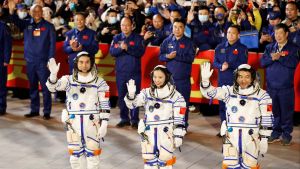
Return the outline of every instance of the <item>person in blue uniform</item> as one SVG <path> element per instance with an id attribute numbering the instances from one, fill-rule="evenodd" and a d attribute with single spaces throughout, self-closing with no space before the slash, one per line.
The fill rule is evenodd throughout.
<path id="1" fill-rule="evenodd" d="M 47 67 L 47 62 L 55 56 L 56 38 L 55 29 L 53 25 L 42 18 L 43 14 L 42 7 L 36 4 L 30 8 L 31 18 L 30 20 L 21 20 L 15 13 L 15 8 L 16 4 L 10 0 L 9 9 L 11 21 L 15 23 L 24 33 L 24 56 L 26 63 L 27 74 L 30 86 L 31 111 L 29 114 L 25 114 L 25 117 L 30 118 L 30 117 L 39 116 L 40 105 L 39 90 L 39 82 L 42 88 L 44 109 L 44 119 L 49 121 L 51 110 L 51 95 L 45 84 L 50 73 Z"/>
<path id="2" fill-rule="evenodd" d="M 212 39 L 213 33 L 213 25 L 209 20 L 209 8 L 206 6 L 200 6 L 198 10 L 198 14 L 196 19 L 192 10 L 188 14 L 187 21 L 187 25 L 191 30 L 191 36 L 194 43 L 199 49 L 199 51 L 202 51 L 212 49 L 213 45 L 213 37 Z"/>
<path id="3" fill-rule="evenodd" d="M 261 63 L 262 67 L 266 68 L 266 72 L 267 90 L 271 97 L 273 106 L 272 107 L 275 120 L 272 133 L 269 139 L 269 143 L 273 143 L 281 140 L 282 145 L 290 145 L 292 138 L 291 134 L 293 130 L 294 97 L 294 78 L 295 70 L 299 62 L 299 48 L 288 40 L 288 36 L 289 32 L 288 27 L 284 24 L 281 23 L 275 26 L 275 39 L 276 41 L 268 45 L 261 59 Z"/>
<path id="4" fill-rule="evenodd" d="M 65 53 L 69 54 L 68 58 L 69 68 L 70 75 L 71 74 L 74 66 L 73 65 L 73 61 L 76 57 L 79 52 L 84 51 L 88 52 L 92 57 L 95 57 L 95 55 L 98 51 L 99 48 L 98 43 L 96 39 L 96 32 L 90 29 L 85 26 L 85 21 L 86 15 L 81 12 L 77 12 L 74 17 L 76 28 L 75 28 L 71 30 L 66 33 L 66 38 L 63 46 Z"/>
<path id="5" fill-rule="evenodd" d="M 176 89 L 184 98 L 186 102 L 187 108 L 189 105 L 191 87 L 191 83 L 190 80 L 192 64 L 194 60 L 195 54 L 195 48 L 193 44 L 192 40 L 184 35 L 185 24 L 184 20 L 180 19 L 175 19 L 173 25 L 173 33 L 164 40 L 160 47 L 160 52 L 159 57 L 160 61 L 166 62 L 167 69 L 173 74 L 174 81 L 175 83 Z M 186 110 L 185 115 L 185 127 L 188 128 L 188 110 Z"/>
<path id="6" fill-rule="evenodd" d="M 138 108 L 131 110 L 128 109 L 125 103 L 124 98 L 127 93 L 127 88 L 126 83 L 131 79 L 135 80 L 137 88 L 137 94 L 140 90 L 141 80 L 141 57 L 143 56 L 145 49 L 143 39 L 143 37 L 133 32 L 132 33 L 133 24 L 132 20 L 128 17 L 124 17 L 121 21 L 121 29 L 122 33 L 115 35 L 111 44 L 110 49 L 110 53 L 116 60 L 115 66 L 116 74 L 116 79 L 118 94 L 118 99 L 120 111 L 120 115 L 121 121 L 117 125 L 117 127 L 123 127 L 131 125 L 133 128 L 137 129 L 139 120 L 139 112 Z"/>
<path id="7" fill-rule="evenodd" d="M 7 80 L 7 66 L 9 63 L 11 57 L 12 43 L 12 39 L 8 28 L 5 23 L 0 21 L 0 65 L 0 116 L 6 114 L 6 110 L 7 104 L 6 100 L 7 92 L 6 84 Z"/>
<path id="8" fill-rule="evenodd" d="M 239 37 L 240 30 L 238 26 L 236 25 L 232 25 L 228 28 L 227 32 L 226 37 L 227 35 L 227 41 L 223 42 L 216 47 L 213 65 L 214 68 L 218 69 L 218 86 L 228 85 L 232 86 L 233 84 L 233 76 L 232 76 L 234 71 L 239 65 L 248 63 L 247 62 L 248 56 L 248 51 L 247 47 L 240 42 Z M 219 101 L 219 111 L 221 122 L 225 120 L 226 120 L 226 110 L 225 103 L 221 101 Z M 219 134 L 216 136 L 220 136 Z"/>

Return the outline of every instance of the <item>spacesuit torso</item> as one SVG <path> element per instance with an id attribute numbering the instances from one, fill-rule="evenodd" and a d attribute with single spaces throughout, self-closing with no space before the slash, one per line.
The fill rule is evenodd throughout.
<path id="1" fill-rule="evenodd" d="M 160 166 L 160 168 L 166 167 L 175 163 L 175 157 L 172 155 L 175 149 L 174 142 L 174 134 L 173 132 L 176 126 L 184 126 L 184 117 L 186 109 L 186 105 L 183 96 L 179 92 L 175 90 L 174 86 L 169 84 L 160 89 L 155 88 L 153 91 L 149 88 L 144 89 L 137 95 L 135 99 L 131 100 L 126 97 L 125 98 L 126 105 L 131 109 L 140 106 L 144 106 L 145 110 L 144 126 L 145 127 L 141 129 L 140 123 L 138 131 L 145 134 L 144 137 L 142 134 L 142 155 L 145 161 L 145 165 L 152 166 Z"/>

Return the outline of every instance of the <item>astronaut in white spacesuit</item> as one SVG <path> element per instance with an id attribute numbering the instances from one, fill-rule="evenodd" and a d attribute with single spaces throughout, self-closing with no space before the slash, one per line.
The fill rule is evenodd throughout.
<path id="1" fill-rule="evenodd" d="M 50 92 L 62 91 L 66 91 L 67 100 L 66 103 L 66 109 L 63 110 L 61 118 L 62 122 L 66 124 L 68 148 L 70 156 L 70 161 L 72 169 L 81 169 L 85 168 L 90 169 L 99 169 L 100 158 L 99 157 L 101 153 L 100 143 L 100 139 L 106 135 L 108 122 L 110 114 L 109 95 L 109 87 L 105 81 L 100 76 L 99 78 L 94 59 L 85 51 L 78 53 L 74 61 L 74 69 L 72 75 L 66 75 L 57 80 L 57 73 L 59 70 L 60 64 L 56 64 L 55 59 L 50 59 L 48 66 L 51 73 L 46 84 Z M 86 167 L 84 165 L 86 160 Z"/>
<path id="2" fill-rule="evenodd" d="M 139 106 L 145 106 L 145 117 L 139 121 L 138 132 L 141 136 L 141 140 L 142 156 L 144 160 L 144 169 L 172 169 L 173 164 L 176 162 L 176 158 L 173 153 L 176 147 L 181 146 L 183 138 L 186 132 L 184 124 L 185 124 L 184 120 L 186 109 L 186 103 L 183 97 L 175 88 L 172 81 L 171 74 L 164 65 L 157 65 L 151 73 L 151 87 L 144 89 L 137 95 L 135 95 L 136 88 L 134 80 L 130 80 L 127 84 L 128 92 L 124 99 L 128 108 L 132 109 Z"/>
<path id="3" fill-rule="evenodd" d="M 210 63 L 207 62 L 201 65 L 201 72 L 202 80 L 200 85 L 201 87 L 201 92 L 206 98 L 222 100 L 226 103 L 226 121 L 224 120 L 221 126 L 220 134 L 224 137 L 223 146 L 223 154 L 224 158 L 223 162 L 222 169 L 259 169 L 258 160 L 259 154 L 266 154 L 268 147 L 267 137 L 269 137 L 272 131 L 273 120 L 272 107 L 272 102 L 270 96 L 265 90 L 261 89 L 256 79 L 256 72 L 249 64 L 241 64 L 234 73 L 234 86 L 223 86 L 215 88 L 216 87 L 211 86 L 209 79 L 212 74 L 213 70 L 210 70 Z"/>

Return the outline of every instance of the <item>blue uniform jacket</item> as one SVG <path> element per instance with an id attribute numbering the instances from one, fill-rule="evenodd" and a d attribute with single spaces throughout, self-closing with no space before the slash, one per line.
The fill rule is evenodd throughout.
<path id="1" fill-rule="evenodd" d="M 187 25 L 187 26 L 191 28 L 192 32 L 192 39 L 194 43 L 199 49 L 201 51 L 208 50 L 213 48 L 213 26 L 210 22 L 206 22 L 202 24 L 202 23 L 198 21 L 199 22 L 193 21 L 192 23 Z"/>
<path id="2" fill-rule="evenodd" d="M 19 19 L 17 15 L 11 15 L 11 19 L 24 33 L 24 56 L 26 61 L 29 62 L 33 63 L 48 62 L 49 59 L 55 57 L 56 39 L 56 35 L 54 25 L 43 19 L 38 23 L 35 23 L 33 19 L 32 18 L 25 20 L 23 20 Z"/>
<path id="3" fill-rule="evenodd" d="M 267 84 L 268 88 L 273 89 L 282 89 L 289 88 L 293 87 L 294 83 L 294 76 L 295 70 L 299 62 L 299 48 L 293 44 L 289 42 L 283 47 L 281 51 L 285 53 L 285 55 L 280 57 L 280 59 L 276 61 L 272 61 L 271 54 L 271 53 L 275 53 L 278 52 L 278 44 L 275 42 L 268 45 L 261 59 L 261 65 L 266 68 L 266 76 Z"/>
<path id="4" fill-rule="evenodd" d="M 77 52 L 73 51 L 69 43 L 69 42 L 72 38 L 77 39 L 77 40 L 82 46 L 82 51 L 86 51 L 87 52 L 92 56 L 93 56 L 98 52 L 99 46 L 97 41 L 96 40 L 96 32 L 88 28 L 84 28 L 82 31 L 76 30 L 78 29 L 73 29 L 67 32 L 66 35 L 66 39 L 63 46 L 64 50 L 69 56 L 69 61 L 73 60 L 77 55 L 80 51 Z"/>
<path id="5" fill-rule="evenodd" d="M 8 28 L 5 23 L 1 22 L 0 23 L 0 52 L 0 66 L 3 66 L 3 63 L 9 63 L 11 57 L 12 43 L 12 39 L 9 31 Z"/>
<path id="6" fill-rule="evenodd" d="M 214 24 L 213 31 L 213 40 L 214 46 L 216 46 L 221 43 L 224 42 L 226 42 L 226 37 L 227 31 L 229 27 L 233 23 L 225 21 L 225 23 L 221 25 L 217 22 L 214 23 L 213 26 Z"/>
<path id="7" fill-rule="evenodd" d="M 115 65 L 117 73 L 125 73 L 130 74 L 135 72 L 140 74 L 141 70 L 141 58 L 143 55 L 145 51 L 145 47 L 144 46 L 143 37 L 133 32 L 127 37 L 122 33 L 119 34 L 114 36 L 113 40 L 110 47 L 110 54 L 117 59 Z M 122 41 L 126 43 L 128 47 L 128 50 L 126 51 L 122 49 L 121 50 L 121 45 Z"/>
<path id="8" fill-rule="evenodd" d="M 178 40 L 177 40 L 173 34 L 169 36 L 163 41 L 163 42 L 160 47 L 160 52 L 159 57 L 160 61 L 166 62 L 167 64 L 166 65 L 168 69 L 172 74 L 174 79 L 178 79 L 178 80 L 190 78 L 192 65 L 195 55 L 195 49 L 193 43 L 191 39 L 184 36 Z M 173 51 L 176 51 L 176 57 L 172 59 L 169 59 L 165 56 Z"/>
<path id="9" fill-rule="evenodd" d="M 233 73 L 236 68 L 240 65 L 242 64 L 246 64 L 248 59 L 248 50 L 246 46 L 244 45 L 238 40 L 237 42 L 232 45 L 229 44 L 228 41 L 222 43 L 217 46 L 215 50 L 215 55 L 213 65 L 213 67 L 219 70 L 221 70 L 223 62 L 227 62 L 229 66 L 227 70 L 223 71 L 219 71 L 218 78 L 218 84 L 219 86 L 226 85 L 232 85 L 233 83 Z"/>
<path id="10" fill-rule="evenodd" d="M 299 49 L 300 47 L 300 30 L 297 30 L 293 35 L 295 36 L 289 37 L 289 38 L 291 42 L 297 46 L 298 46 Z"/>

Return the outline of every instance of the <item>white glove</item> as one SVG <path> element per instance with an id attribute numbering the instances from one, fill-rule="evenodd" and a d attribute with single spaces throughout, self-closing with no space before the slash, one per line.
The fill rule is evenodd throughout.
<path id="1" fill-rule="evenodd" d="M 261 139 L 259 143 L 259 148 L 260 154 L 266 154 L 268 149 L 268 139 L 266 138 L 261 138 Z"/>
<path id="2" fill-rule="evenodd" d="M 140 119 L 138 126 L 138 133 L 140 134 L 145 132 L 145 127 L 146 127 L 144 122 L 143 119 Z"/>
<path id="3" fill-rule="evenodd" d="M 180 147 L 182 145 L 183 139 L 178 137 L 175 137 L 174 140 L 174 144 L 176 148 Z"/>
<path id="4" fill-rule="evenodd" d="M 128 94 L 129 98 L 133 99 L 135 96 L 136 88 L 135 81 L 132 79 L 131 79 L 127 82 L 127 86 Z"/>
<path id="5" fill-rule="evenodd" d="M 50 71 L 51 75 L 50 73 L 50 80 L 51 82 L 55 82 L 57 79 L 57 74 L 59 70 L 60 66 L 60 63 L 56 64 L 56 62 L 54 58 L 50 58 L 52 59 L 49 59 L 48 63 L 48 67 Z"/>
<path id="6" fill-rule="evenodd" d="M 223 136 L 226 134 L 227 128 L 226 124 L 226 120 L 225 119 L 222 123 L 220 131 L 220 135 Z"/>
<path id="7" fill-rule="evenodd" d="M 210 70 L 210 62 L 204 62 L 201 66 L 201 75 L 202 81 L 201 81 L 204 86 L 208 86 L 209 84 L 209 80 L 213 72 L 213 69 Z"/>
<path id="8" fill-rule="evenodd" d="M 69 115 L 67 110 L 65 109 L 63 109 L 61 116 L 61 120 L 64 124 L 69 118 Z"/>
<path id="9" fill-rule="evenodd" d="M 107 131 L 108 121 L 104 120 L 102 120 L 101 125 L 98 131 L 98 135 L 97 133 L 99 139 L 104 137 L 106 135 Z"/>

